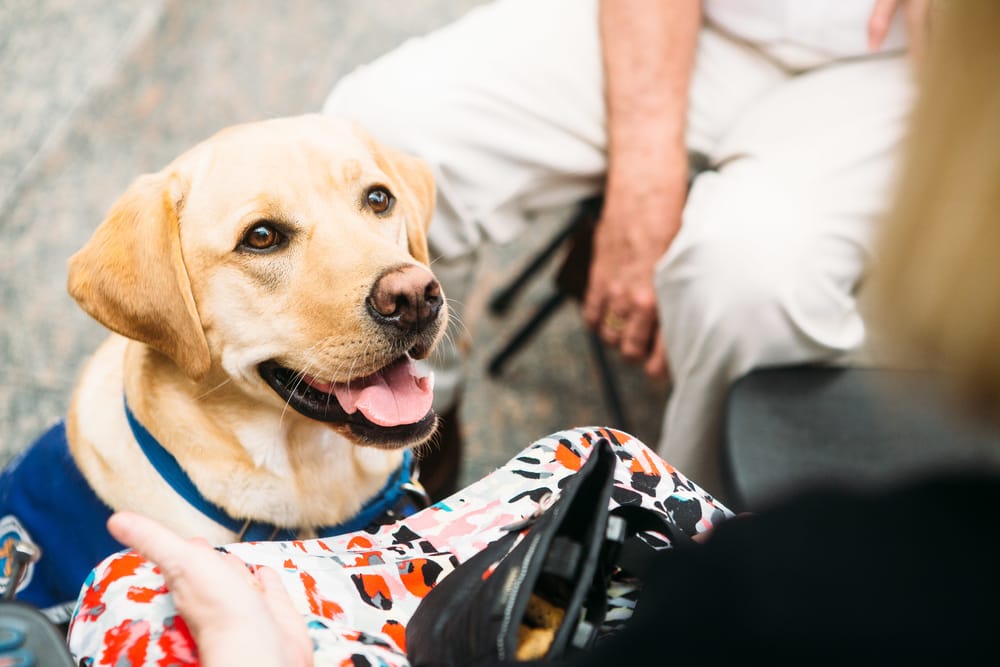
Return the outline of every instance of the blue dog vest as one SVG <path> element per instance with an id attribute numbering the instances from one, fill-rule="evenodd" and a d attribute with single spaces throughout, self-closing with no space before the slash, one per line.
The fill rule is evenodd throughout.
<path id="1" fill-rule="evenodd" d="M 13 459 L 0 475 L 0 590 L 7 591 L 12 574 L 13 548 L 18 541 L 32 544 L 41 550 L 41 558 L 26 567 L 17 592 L 18 599 L 50 612 L 49 617 L 57 622 L 68 620 L 68 612 L 77 599 L 81 586 L 94 566 L 108 556 L 125 548 L 107 532 L 106 522 L 113 511 L 98 498 L 78 469 L 69 451 L 64 422 L 59 422 L 30 447 Z M 296 539 L 296 532 L 256 522 L 237 520 L 203 498 L 176 462 L 136 420 L 126 405 L 125 409 L 135 437 L 149 460 L 171 486 L 187 501 L 211 519 L 241 534 L 243 540 Z M 410 515 L 422 508 L 411 492 L 417 484 L 411 476 L 412 452 L 405 450 L 403 463 L 391 476 L 380 492 L 367 502 L 355 516 L 340 524 L 317 529 L 318 537 L 330 537 Z"/>
<path id="2" fill-rule="evenodd" d="M 17 541 L 28 542 L 40 548 L 42 558 L 26 567 L 17 595 L 18 599 L 44 609 L 75 601 L 85 578 L 99 561 L 124 547 L 109 534 L 105 524 L 112 510 L 99 499 L 81 474 L 69 452 L 64 422 L 59 422 L 9 464 L 0 475 L 0 588 L 7 589 L 12 571 L 13 546 Z"/>

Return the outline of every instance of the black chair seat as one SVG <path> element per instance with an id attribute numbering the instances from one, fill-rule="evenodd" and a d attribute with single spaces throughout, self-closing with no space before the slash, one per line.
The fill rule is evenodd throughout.
<path id="1" fill-rule="evenodd" d="M 923 473 L 942 467 L 1000 465 L 1000 436 L 952 410 L 942 395 L 935 375 L 930 372 L 868 368 L 815 366 L 756 369 L 732 384 L 725 416 L 723 460 L 733 505 L 749 510 L 800 485 L 818 482 L 874 484 Z"/>

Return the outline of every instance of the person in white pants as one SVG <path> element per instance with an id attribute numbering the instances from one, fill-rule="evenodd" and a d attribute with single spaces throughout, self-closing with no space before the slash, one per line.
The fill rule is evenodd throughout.
<path id="1" fill-rule="evenodd" d="M 355 119 L 384 142 L 426 159 L 437 177 L 438 209 L 429 233 L 435 269 L 454 303 L 468 281 L 478 245 L 485 239 L 504 243 L 525 230 L 530 210 L 573 203 L 603 192 L 604 207 L 597 229 L 583 316 L 607 343 L 654 374 L 669 373 L 673 382 L 657 452 L 711 492 L 723 493 L 719 457 L 722 406 L 730 382 L 754 366 L 835 359 L 863 344 L 866 329 L 854 297 L 869 263 L 874 222 L 885 205 L 911 99 L 906 13 L 888 0 L 499 0 L 475 9 L 450 26 L 409 42 L 339 81 L 324 106 L 324 112 Z M 454 400 L 461 362 L 455 353 L 438 361 L 438 409 Z M 686 190 L 688 150 L 704 152 L 715 167 Z"/>

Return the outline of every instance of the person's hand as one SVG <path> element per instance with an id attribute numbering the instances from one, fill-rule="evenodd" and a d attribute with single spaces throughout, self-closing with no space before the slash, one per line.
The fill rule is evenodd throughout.
<path id="1" fill-rule="evenodd" d="M 663 2 L 659 0 L 617 0 L 599 3 L 599 19 L 606 90 L 608 142 L 608 166 L 602 215 L 595 230 L 591 264 L 582 312 L 587 323 L 609 345 L 618 348 L 625 359 L 644 363 L 646 372 L 654 377 L 667 375 L 668 362 L 659 329 L 654 282 L 655 267 L 678 231 L 687 188 L 686 122 L 691 74 L 701 25 L 701 2 Z"/>
<path id="2" fill-rule="evenodd" d="M 672 241 L 680 224 L 680 215 L 686 195 L 686 153 L 679 151 L 674 164 L 667 164 L 665 173 L 641 173 L 619 185 L 609 180 L 603 213 L 595 231 L 593 255 L 583 307 L 583 316 L 589 326 L 599 333 L 605 343 L 618 349 L 626 360 L 643 363 L 645 372 L 654 377 L 666 376 L 668 364 L 659 330 L 654 279 L 655 266 Z"/>
<path id="3" fill-rule="evenodd" d="M 721 522 L 718 522 L 708 529 L 692 536 L 692 541 L 698 544 L 705 544 L 713 534 L 715 530 Z M 751 512 L 742 512 L 722 521 L 725 522 L 736 520 L 741 520 L 755 515 Z"/>
<path id="4" fill-rule="evenodd" d="M 202 539 L 185 540 L 152 520 L 136 514 L 119 511 L 110 518 L 107 525 L 112 536 L 158 566 L 173 597 L 176 608 L 191 630 L 198 647 L 201 663 L 207 667 L 223 667 L 229 665 L 246 665 L 307 667 L 312 665 L 312 647 L 303 618 L 295 609 L 276 572 L 266 567 L 258 567 L 253 574 L 242 561 L 232 555 L 219 552 Z"/>
<path id="5" fill-rule="evenodd" d="M 868 39 L 868 47 L 870 51 L 875 52 L 881 48 L 890 27 L 894 15 L 902 8 L 907 28 L 909 43 L 909 51 L 914 60 L 918 62 L 922 59 L 926 47 L 929 18 L 929 0 L 875 0 L 867 25 Z"/>

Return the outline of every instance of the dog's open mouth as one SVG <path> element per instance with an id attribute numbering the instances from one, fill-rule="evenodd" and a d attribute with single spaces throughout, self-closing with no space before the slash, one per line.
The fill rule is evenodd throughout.
<path id="1" fill-rule="evenodd" d="M 324 382 L 314 377 L 283 366 L 274 361 L 263 362 L 259 367 L 260 374 L 272 389 L 300 414 L 319 421 L 345 424 L 356 434 L 370 444 L 403 445 L 423 439 L 429 435 L 435 424 L 435 416 L 431 407 L 433 396 L 433 375 L 420 375 L 410 355 L 405 355 L 375 373 L 343 383 Z"/>

